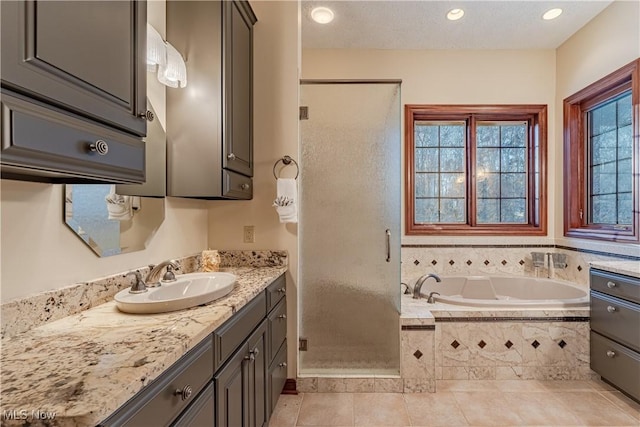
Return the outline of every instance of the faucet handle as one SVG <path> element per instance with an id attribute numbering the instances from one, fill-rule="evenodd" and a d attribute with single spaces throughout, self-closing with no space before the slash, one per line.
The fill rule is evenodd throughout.
<path id="1" fill-rule="evenodd" d="M 166 267 L 166 271 L 163 277 L 162 281 L 165 282 L 172 282 L 176 281 L 175 273 L 174 272 L 174 268 L 176 271 L 180 267 L 176 264 L 168 264 Z"/>
<path id="2" fill-rule="evenodd" d="M 561 268 L 563 269 L 567 267 L 567 258 L 566 254 L 556 253 L 552 253 L 552 260 L 554 268 Z"/>
<path id="3" fill-rule="evenodd" d="M 139 270 L 127 272 L 124 276 L 125 278 L 131 275 L 135 275 L 135 281 L 128 292 L 134 294 L 147 292 L 147 288 L 145 282 L 142 277 L 142 275 Z"/>
<path id="4" fill-rule="evenodd" d="M 428 296 L 427 303 L 434 304 L 435 302 L 435 300 L 434 295 L 438 295 L 439 297 L 440 293 L 438 292 L 430 292 Z"/>
<path id="5" fill-rule="evenodd" d="M 545 253 L 541 252 L 531 252 L 532 260 L 534 268 L 535 267 L 543 267 L 545 263 Z"/>
<path id="6" fill-rule="evenodd" d="M 405 286 L 405 290 L 404 290 L 403 294 L 407 295 L 411 294 L 409 286 L 407 283 L 401 282 L 401 289 L 403 285 Z"/>

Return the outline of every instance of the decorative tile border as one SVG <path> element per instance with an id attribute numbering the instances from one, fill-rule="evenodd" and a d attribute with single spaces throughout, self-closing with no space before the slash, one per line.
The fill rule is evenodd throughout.
<path id="1" fill-rule="evenodd" d="M 586 316 L 576 316 L 554 317 L 439 317 L 435 317 L 436 322 L 446 322 L 450 323 L 459 322 L 489 322 L 493 323 L 498 322 L 589 322 L 590 317 Z"/>
<path id="2" fill-rule="evenodd" d="M 617 254 L 594 250 L 571 247 L 562 245 L 548 244 L 501 244 L 489 245 L 467 244 L 402 244 L 401 248 L 427 249 L 436 248 L 499 248 L 503 249 L 512 248 L 540 248 L 559 249 L 594 255 L 636 261 L 640 261 L 640 256 Z"/>
<path id="3" fill-rule="evenodd" d="M 400 330 L 414 330 L 412 331 L 421 330 L 426 330 L 431 331 L 435 330 L 436 326 L 434 325 L 402 325 Z"/>

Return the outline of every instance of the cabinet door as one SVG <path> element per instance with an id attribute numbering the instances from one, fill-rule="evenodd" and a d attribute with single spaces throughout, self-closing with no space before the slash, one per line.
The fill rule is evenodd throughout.
<path id="1" fill-rule="evenodd" d="M 248 378 L 246 374 L 245 363 L 245 357 L 248 357 L 248 347 L 245 345 L 240 348 L 229 360 L 225 367 L 214 377 L 216 406 L 215 410 L 216 422 L 216 427 L 239 427 L 248 425 L 248 417 L 247 410 L 248 406 L 246 397 L 248 390 Z"/>
<path id="2" fill-rule="evenodd" d="M 216 427 L 265 427 L 267 422 L 266 401 L 266 321 L 263 321 L 245 342 L 227 362 L 214 378 L 216 394 Z"/>
<path id="3" fill-rule="evenodd" d="M 224 112 L 224 150 L 223 155 L 224 167 L 247 176 L 252 176 L 253 170 L 252 88 L 253 84 L 252 71 L 253 64 L 252 57 L 252 37 L 253 25 L 256 21 L 255 16 L 246 2 L 224 1 L 223 9 L 224 52 L 223 56 L 224 70 L 224 82 L 223 97 L 225 105 Z"/>
<path id="4" fill-rule="evenodd" d="M 267 363 L 266 338 L 267 325 L 265 321 L 256 330 L 248 340 L 249 350 L 254 357 L 248 361 L 247 365 L 248 375 L 248 406 L 249 420 L 248 427 L 261 427 L 265 426 L 267 422 L 266 405 L 266 389 Z"/>
<path id="5" fill-rule="evenodd" d="M 1 2 L 2 39 L 1 44 L 2 86 L 28 95 L 46 102 L 137 135 L 145 135 L 147 122 L 138 116 L 146 108 L 146 2 L 142 1 L 5 1 Z"/>

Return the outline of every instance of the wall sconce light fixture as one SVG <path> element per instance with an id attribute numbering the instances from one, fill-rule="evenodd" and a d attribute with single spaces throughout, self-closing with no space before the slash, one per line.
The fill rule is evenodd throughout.
<path id="1" fill-rule="evenodd" d="M 147 24 L 147 71 L 155 73 L 159 81 L 167 86 L 175 88 L 184 88 L 187 84 L 187 79 L 186 64 L 180 53 L 169 43 L 164 41 L 158 32 L 149 24 Z"/>

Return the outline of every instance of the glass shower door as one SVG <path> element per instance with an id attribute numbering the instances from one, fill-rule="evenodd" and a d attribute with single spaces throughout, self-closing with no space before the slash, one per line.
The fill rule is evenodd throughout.
<path id="1" fill-rule="evenodd" d="M 301 86 L 301 105 L 308 108 L 308 119 L 301 120 L 300 231 L 300 338 L 306 341 L 307 351 L 300 351 L 300 372 L 301 376 L 380 375 L 397 375 L 399 371 L 401 156 L 400 82 L 302 82 Z"/>

